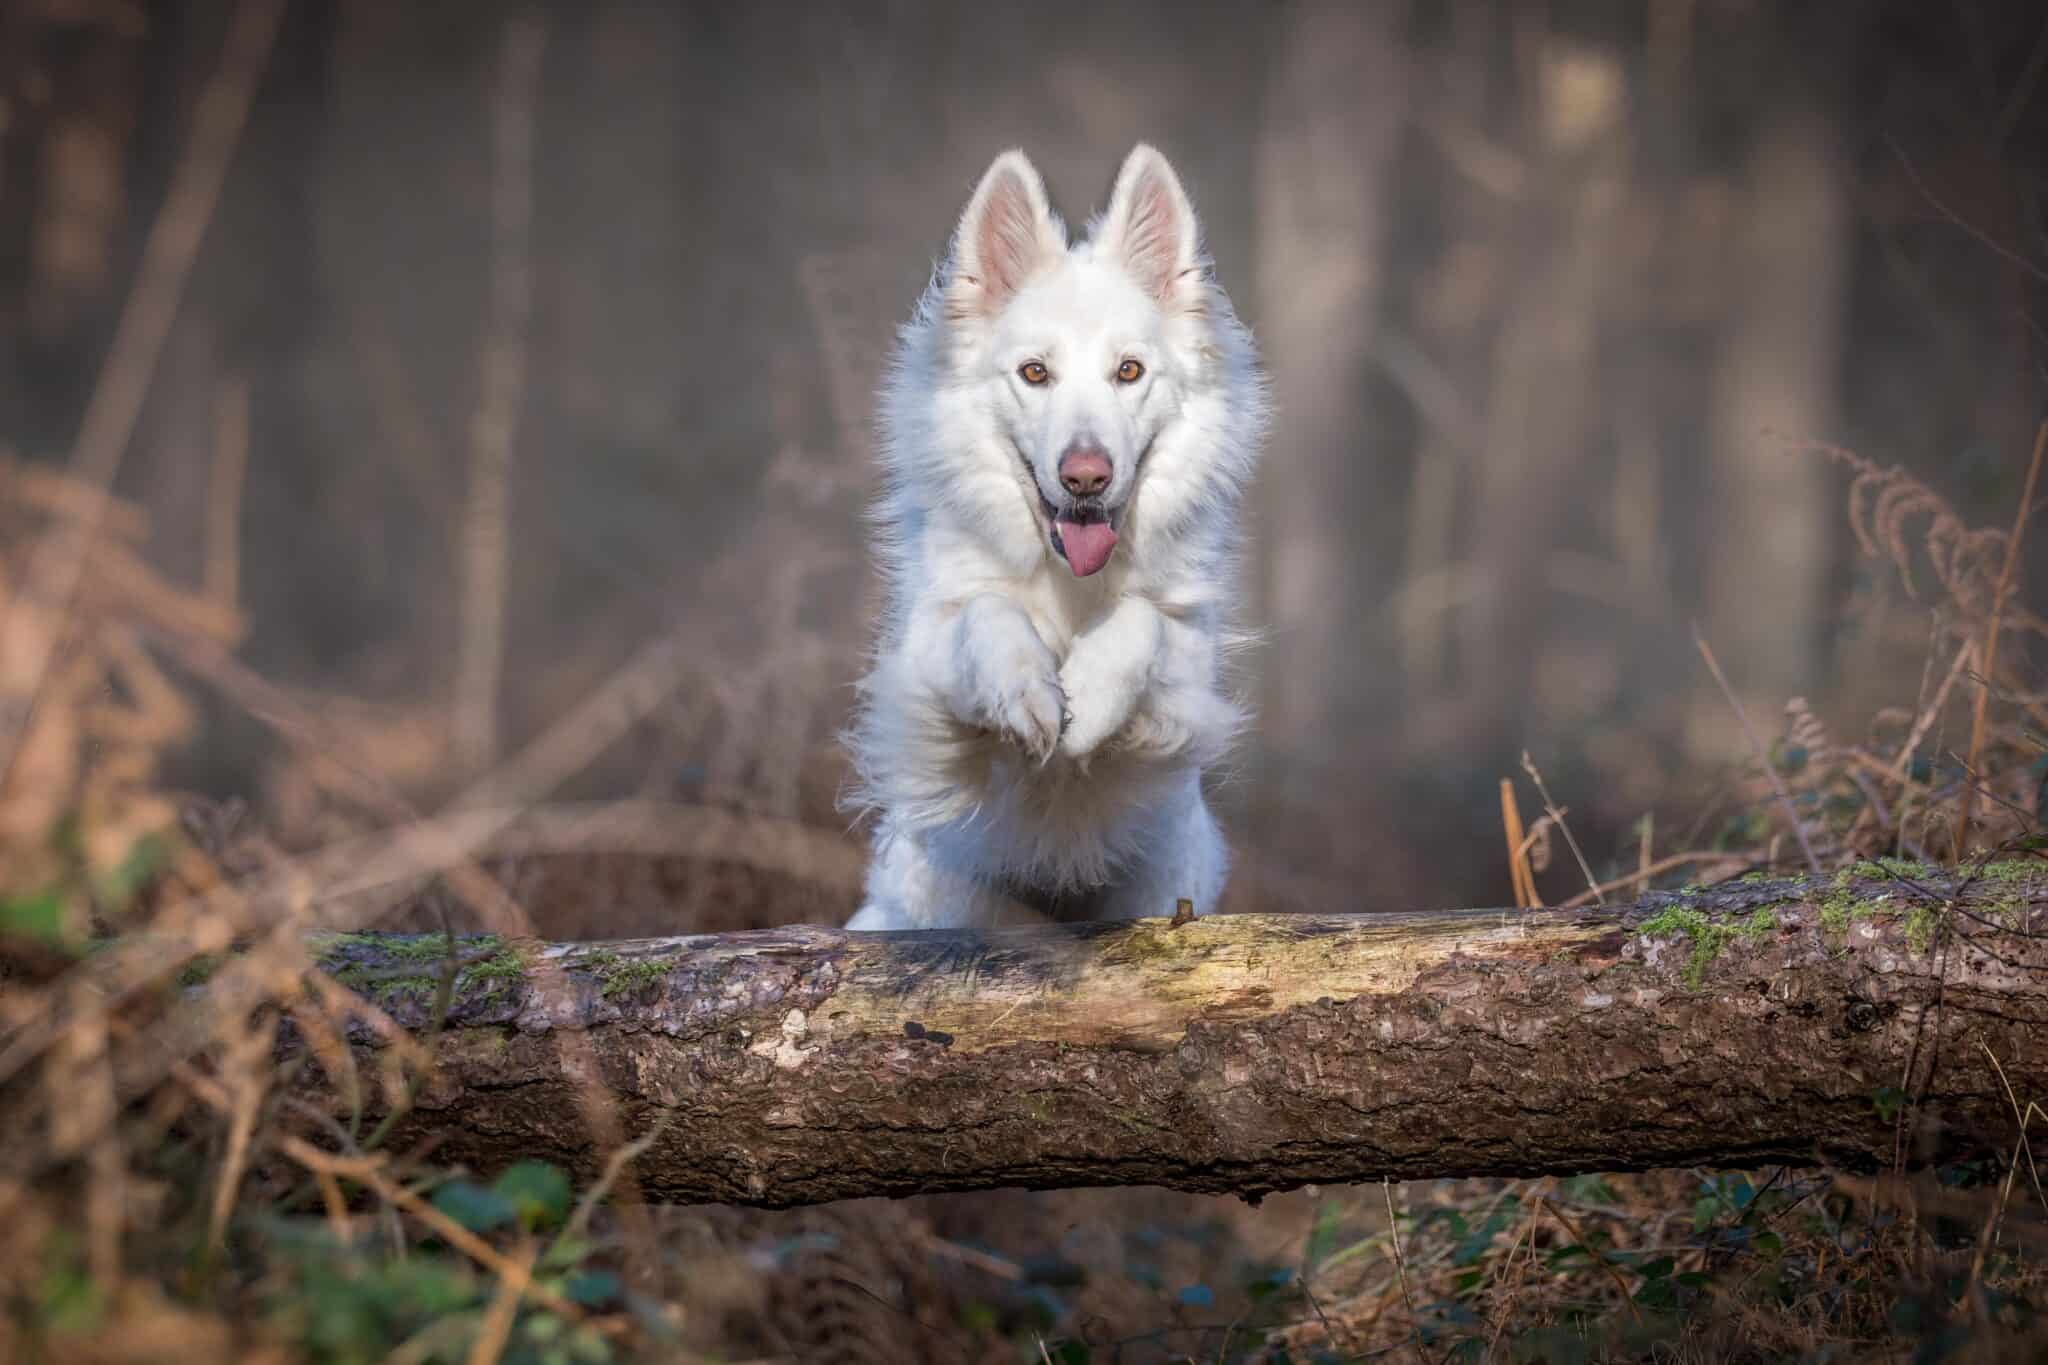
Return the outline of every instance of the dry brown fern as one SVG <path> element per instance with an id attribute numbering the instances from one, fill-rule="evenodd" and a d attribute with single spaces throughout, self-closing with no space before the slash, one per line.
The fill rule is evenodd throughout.
<path id="1" fill-rule="evenodd" d="M 1849 525 L 1863 554 L 1891 562 L 1909 595 L 1920 596 L 1913 572 L 1915 559 L 1924 554 L 1937 584 L 1968 627 L 1980 625 L 1990 614 L 2009 533 L 2001 529 L 1970 526 L 1947 500 L 1901 466 L 1883 467 L 1845 447 L 1811 440 L 1794 443 L 1795 452 L 1820 456 L 1851 471 L 1846 508 Z M 2048 637 L 2048 621 L 2010 602 L 2005 608 L 2006 624 Z"/>
<path id="2" fill-rule="evenodd" d="M 899 1206 L 878 1200 L 847 1205 L 818 1207 L 774 1222 L 783 1250 L 769 1292 L 767 1327 L 789 1357 L 806 1365 L 866 1365 L 884 1361 L 915 1365 L 962 1365 L 980 1353 L 955 1324 L 958 1306 L 932 1269 L 927 1249 L 932 1233 L 923 1219 Z"/>

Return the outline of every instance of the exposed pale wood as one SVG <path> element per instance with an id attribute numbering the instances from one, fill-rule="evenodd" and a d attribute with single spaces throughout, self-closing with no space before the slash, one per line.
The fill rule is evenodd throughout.
<path id="1" fill-rule="evenodd" d="M 635 1168 L 650 1197 L 779 1205 L 912 1191 L 1146 1183 L 1254 1195 L 1303 1183 L 1818 1160 L 1870 1165 L 1891 1160 L 1903 1094 L 1908 1156 L 1928 1160 L 2011 1146 L 2016 1120 L 1994 1056 L 2022 1103 L 2048 1091 L 2048 870 L 2010 863 L 1972 881 L 1937 872 L 1752 882 L 1605 909 L 1268 916 L 865 935 L 815 928 L 582 945 L 516 945 L 522 970 L 494 975 L 473 964 L 504 945 L 468 940 L 434 1075 L 402 1128 L 481 1168 L 538 1155 L 593 1170 L 602 1159 L 580 1132 L 562 1039 L 578 1031 L 632 1134 L 668 1120 Z M 437 968 L 419 941 L 350 936 L 324 945 L 323 962 L 406 1022 L 426 1024 Z"/>

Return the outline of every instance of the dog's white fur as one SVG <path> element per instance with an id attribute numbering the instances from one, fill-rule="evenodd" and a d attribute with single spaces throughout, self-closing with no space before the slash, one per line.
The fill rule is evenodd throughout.
<path id="1" fill-rule="evenodd" d="M 1202 256 L 1197 219 L 1174 171 L 1158 151 L 1140 144 L 1125 161 L 1105 214 L 1071 247 L 1033 166 L 1018 150 L 998 156 L 971 197 L 943 265 L 903 333 L 879 412 L 885 491 L 876 512 L 876 549 L 887 580 L 887 615 L 851 739 L 861 801 L 879 812 L 865 902 L 849 929 L 900 929 L 994 922 L 1013 902 L 1110 917 L 1172 914 L 1178 898 L 1210 911 L 1224 886 L 1229 852 L 1203 798 L 1202 772 L 1225 752 L 1243 716 L 1222 682 L 1240 505 L 1265 428 L 1265 387 L 1250 340 Z M 1054 542 L 1054 509 L 1073 514 L 1058 462 L 1079 441 L 1106 453 L 1113 474 L 1097 503 L 1119 530 L 1106 566 L 1079 577 Z M 1134 383 L 1118 375 L 1127 359 L 1143 367 Z"/>

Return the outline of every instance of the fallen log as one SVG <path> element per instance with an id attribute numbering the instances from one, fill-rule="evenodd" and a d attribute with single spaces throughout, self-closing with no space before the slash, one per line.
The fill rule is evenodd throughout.
<path id="1" fill-rule="evenodd" d="M 601 1163 L 578 1112 L 578 1084 L 609 1096 L 627 1135 L 657 1132 L 633 1167 L 648 1198 L 783 1206 L 849 1197 L 988 1188 L 1144 1184 L 1253 1196 L 1310 1183 L 1820 1161 L 1865 1168 L 2012 1151 L 2025 1103 L 2048 1095 L 2048 861 L 1999 862 L 1970 876 L 1918 865 L 1864 865 L 1837 878 L 1752 880 L 1604 909 L 1224 917 L 868 935 L 813 928 L 593 944 L 540 944 L 461 938 L 432 1070 L 397 1126 L 396 1140 L 437 1138 L 439 1156 L 485 1169 L 536 1156 L 590 1171 Z M 320 945 L 322 967 L 411 1027 L 432 1024 L 447 939 L 345 934 Z M 309 1064 L 304 1085 L 337 1111 L 345 1101 Z M 352 1039 L 364 1077 L 376 1042 L 366 1029 Z"/>

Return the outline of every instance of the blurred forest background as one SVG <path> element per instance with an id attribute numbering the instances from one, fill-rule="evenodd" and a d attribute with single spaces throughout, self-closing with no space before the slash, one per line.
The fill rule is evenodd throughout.
<path id="1" fill-rule="evenodd" d="M 704 812 L 743 812 L 762 839 L 648 864 L 662 895 L 580 922 L 531 884 L 543 933 L 619 934 L 839 917 L 857 896 L 860 836 L 835 809 L 842 725 L 873 614 L 862 532 L 875 378 L 976 177 L 999 149 L 1025 146 L 1070 222 L 1086 219 L 1134 140 L 1160 144 L 1191 189 L 1222 281 L 1263 344 L 1279 415 L 1255 498 L 1246 597 L 1265 642 L 1245 665 L 1261 721 L 1220 793 L 1241 866 L 1232 903 L 1345 909 L 1506 901 L 1495 784 L 1531 752 L 1601 873 L 1634 865 L 1639 817 L 1679 822 L 1744 740 L 1690 644 L 1695 619 L 1751 712 L 1776 734 L 1794 693 L 1845 730 L 1922 693 L 1931 615 L 1859 549 L 1843 511 L 1849 476 L 1800 442 L 1826 440 L 1918 475 L 1976 524 L 2008 524 L 2047 391 L 2048 24 L 2036 0 L 1789 6 L 1746 0 L 1407 5 L 668 6 L 613 0 L 527 5 L 326 0 L 236 8 L 220 1 L 14 0 L 0 7 L 0 437 L 10 478 L 98 459 L 120 500 L 100 532 L 181 593 L 211 645 L 144 635 L 129 666 L 178 694 L 162 779 L 175 789 L 248 799 L 279 842 L 304 848 L 389 819 L 365 788 L 431 808 L 519 755 L 507 799 L 635 801 L 645 850 L 705 841 Z M 164 220 L 200 243 L 158 351 L 115 343 Z M 183 163 L 225 158 L 217 204 L 166 208 Z M 137 390 L 132 436 L 86 414 L 109 384 Z M 209 81 L 252 88 L 245 124 L 206 115 Z"/>
<path id="2" fill-rule="evenodd" d="M 1259 1208 L 1153 1190 L 1009 1191 L 757 1215 L 604 1201 L 632 1151 L 602 1105 L 581 1116 L 613 1164 L 571 1216 L 567 1173 L 521 1162 L 486 1190 L 368 1136 L 356 1171 L 411 1180 L 505 1250 L 405 1223 L 384 1184 L 355 1237 L 328 1149 L 293 1144 L 280 1018 L 317 1037 L 368 1010 L 291 931 L 236 955 L 262 925 L 360 925 L 403 903 L 412 925 L 600 938 L 838 920 L 857 903 L 863 838 L 838 808 L 844 724 L 877 596 L 863 541 L 873 386 L 975 180 L 1000 149 L 1026 147 L 1070 222 L 1085 221 L 1134 141 L 1162 147 L 1202 213 L 1219 276 L 1264 347 L 1279 415 L 1250 506 L 1244 682 L 1260 719 L 1217 791 L 1238 860 L 1229 907 L 1359 909 L 1508 903 L 1501 779 L 1535 803 L 1526 751 L 1587 854 L 1537 870 L 1553 902 L 1596 880 L 2019 846 L 2048 804 L 2042 538 L 2019 535 L 2048 405 L 2048 12 L 2038 0 L 1789 5 L 1756 0 L 944 6 L 351 0 L 0 0 L 0 1088 L 0 1357 L 55 1360 L 604 1360 L 676 1332 L 719 1359 L 1254 1359 L 1248 1314 L 1296 1361 L 1447 1343 L 1464 1359 L 1598 1359 L 1592 1327 L 1657 1328 L 1656 1360 L 1812 1359 L 1849 1342 L 1891 1361 L 1970 1314 L 2038 1335 L 2039 1238 L 1988 1255 L 1994 1168 L 1923 1177 L 1924 1220 L 1855 1172 L 1712 1172 L 1290 1192 Z M 514 1307 L 517 1192 L 577 1246 L 547 1273 L 605 1323 Z"/>

